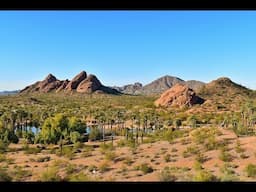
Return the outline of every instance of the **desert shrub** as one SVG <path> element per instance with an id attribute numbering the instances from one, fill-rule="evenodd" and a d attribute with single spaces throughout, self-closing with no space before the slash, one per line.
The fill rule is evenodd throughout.
<path id="1" fill-rule="evenodd" d="M 192 139 L 198 144 L 203 144 L 207 141 L 209 143 L 208 145 L 210 148 L 215 146 L 213 145 L 216 144 L 215 136 L 220 134 L 219 130 L 215 128 L 211 127 L 212 128 L 199 128 L 191 132 Z"/>
<path id="2" fill-rule="evenodd" d="M 242 148 L 241 149 L 241 145 L 239 141 L 239 139 L 236 144 L 235 149 L 237 153 L 242 153 L 246 150 Z"/>
<path id="3" fill-rule="evenodd" d="M 114 149 L 114 145 L 113 147 L 112 143 L 108 143 L 110 144 L 102 144 L 101 143 L 100 148 L 102 152 L 103 153 L 107 151 L 115 150 Z"/>
<path id="4" fill-rule="evenodd" d="M 72 174 L 69 176 L 68 177 L 68 181 L 71 182 L 79 182 L 92 181 L 92 179 L 87 175 L 82 172 L 81 172 L 77 174 Z"/>
<path id="5" fill-rule="evenodd" d="M 214 136 L 210 136 L 206 141 L 205 145 L 204 145 L 207 151 L 208 150 L 213 150 L 218 149 L 219 143 L 217 141 L 215 136 L 213 135 Z"/>
<path id="6" fill-rule="evenodd" d="M 226 149 L 221 149 L 220 156 L 219 154 L 219 159 L 225 162 L 229 162 L 232 161 L 233 157 L 226 151 L 224 150 Z"/>
<path id="7" fill-rule="evenodd" d="M 202 165 L 199 161 L 195 161 L 195 162 L 193 166 L 196 171 L 202 170 L 203 169 Z"/>
<path id="8" fill-rule="evenodd" d="M 27 132 L 24 131 L 23 133 L 23 137 L 26 139 L 27 143 L 33 144 L 35 140 L 35 134 L 30 130 Z"/>
<path id="9" fill-rule="evenodd" d="M 92 129 L 89 135 L 89 139 L 93 141 L 102 139 L 102 134 L 98 128 L 93 128 L 95 129 Z"/>
<path id="10" fill-rule="evenodd" d="M 0 153 L 3 153 L 7 151 L 9 143 L 5 142 L 1 140 L 0 141 Z"/>
<path id="11" fill-rule="evenodd" d="M 130 157 L 126 157 L 124 161 L 125 164 L 129 166 L 132 165 L 133 162 L 131 158 Z"/>
<path id="12" fill-rule="evenodd" d="M 25 144 L 23 147 L 24 153 L 27 154 L 36 154 L 41 152 L 41 149 L 40 148 L 30 147 L 28 146 L 30 145 Z"/>
<path id="13" fill-rule="evenodd" d="M 28 170 L 26 170 L 19 166 L 17 166 L 17 168 L 16 166 L 12 172 L 14 182 L 15 181 L 25 181 L 26 178 L 32 176 L 32 172 Z"/>
<path id="14" fill-rule="evenodd" d="M 128 147 L 135 148 L 136 146 L 135 142 L 132 140 L 120 140 L 117 145 L 119 146 L 117 147 L 126 147 L 127 146 Z"/>
<path id="15" fill-rule="evenodd" d="M 50 156 L 45 156 L 43 157 L 39 157 L 37 160 L 36 158 L 36 162 L 47 162 L 51 160 Z"/>
<path id="16" fill-rule="evenodd" d="M 62 155 L 71 160 L 71 158 L 72 160 L 74 156 L 74 152 L 72 147 L 67 146 L 63 147 L 62 152 L 61 149 L 58 149 L 56 154 L 60 156 Z"/>
<path id="17" fill-rule="evenodd" d="M 201 170 L 197 172 L 193 179 L 194 181 L 199 182 L 212 182 L 217 180 L 217 178 L 212 174 L 208 171 L 204 170 Z"/>
<path id="18" fill-rule="evenodd" d="M 8 174 L 7 170 L 1 167 L 0 168 L 0 182 L 8 182 L 12 181 L 12 179 L 10 175 Z"/>
<path id="19" fill-rule="evenodd" d="M 92 152 L 90 151 L 84 151 L 81 155 L 81 157 L 88 157 L 92 156 Z"/>
<path id="20" fill-rule="evenodd" d="M 74 131 L 70 133 L 70 139 L 73 144 L 77 143 L 77 142 L 81 141 L 82 138 L 80 133 L 78 131 Z"/>
<path id="21" fill-rule="evenodd" d="M 207 159 L 205 155 L 202 154 L 204 153 L 199 153 L 201 152 L 197 153 L 196 157 L 196 161 L 201 162 L 199 163 L 204 163 L 206 160 Z"/>
<path id="22" fill-rule="evenodd" d="M 248 164 L 245 169 L 245 171 L 248 177 L 256 177 L 256 165 L 254 164 Z"/>
<path id="23" fill-rule="evenodd" d="M 95 165 L 91 165 L 88 167 L 88 171 L 91 172 L 98 169 L 97 168 Z"/>
<path id="24" fill-rule="evenodd" d="M 220 168 L 220 172 L 223 174 L 220 178 L 220 180 L 225 182 L 230 181 L 238 181 L 239 179 L 240 178 L 236 177 L 235 172 L 232 168 L 232 165 L 226 163 L 223 165 L 224 166 Z"/>
<path id="25" fill-rule="evenodd" d="M 116 156 L 115 152 L 110 151 L 106 153 L 105 154 L 105 159 L 111 161 L 113 161 L 116 157 Z"/>
<path id="26" fill-rule="evenodd" d="M 161 171 L 158 177 L 160 178 L 158 179 L 162 182 L 172 182 L 176 180 L 177 178 L 173 175 L 171 173 L 170 169 L 167 167 L 166 167 L 162 170 Z"/>
<path id="27" fill-rule="evenodd" d="M 110 167 L 109 168 L 109 163 L 106 161 L 105 161 L 101 163 L 98 168 L 99 168 L 99 171 L 103 173 L 109 171 Z"/>
<path id="28" fill-rule="evenodd" d="M 146 137 L 148 138 L 143 139 L 143 143 L 145 144 L 150 143 L 155 143 L 157 140 L 155 138 L 151 137 Z"/>
<path id="29" fill-rule="evenodd" d="M 69 175 L 75 173 L 76 171 L 76 165 L 72 164 L 68 164 L 65 169 L 67 175 L 68 174 Z"/>
<path id="30" fill-rule="evenodd" d="M 78 141 L 79 142 L 75 142 L 73 146 L 75 150 L 76 149 L 79 149 L 84 147 L 84 144 Z"/>
<path id="31" fill-rule="evenodd" d="M 183 150 L 183 157 L 186 158 L 192 155 L 194 155 L 198 153 L 199 152 L 199 148 L 196 146 L 189 146 L 189 148 L 188 146 L 184 152 Z"/>
<path id="32" fill-rule="evenodd" d="M 249 158 L 249 156 L 243 153 L 241 155 L 240 153 L 240 158 L 245 159 Z"/>
<path id="33" fill-rule="evenodd" d="M 47 170 L 42 173 L 40 179 L 40 181 L 47 182 L 57 182 L 62 180 L 60 176 L 58 174 L 57 168 L 55 167 L 49 167 L 51 168 L 47 168 Z"/>
<path id="34" fill-rule="evenodd" d="M 176 148 L 172 148 L 171 152 L 177 152 L 178 150 Z"/>
<path id="35" fill-rule="evenodd" d="M 6 157 L 4 154 L 0 154 L 0 162 L 2 162 L 6 161 L 7 158 Z"/>
<path id="36" fill-rule="evenodd" d="M 168 154 L 164 156 L 165 163 L 166 162 L 170 162 L 171 161 L 171 157 L 170 154 Z"/>
<path id="37" fill-rule="evenodd" d="M 152 173 L 154 171 L 152 167 L 145 163 L 141 164 L 138 168 L 140 170 L 145 174 Z"/>

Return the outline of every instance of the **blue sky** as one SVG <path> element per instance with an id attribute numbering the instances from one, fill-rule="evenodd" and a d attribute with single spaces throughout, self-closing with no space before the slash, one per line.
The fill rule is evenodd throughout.
<path id="1" fill-rule="evenodd" d="M 70 79 L 83 70 L 96 75 L 104 85 L 123 85 L 139 81 L 144 84 L 148 83 L 164 75 L 177 76 L 185 80 L 193 79 L 208 82 L 222 76 L 230 77 L 234 81 L 256 90 L 256 11 L 251 11 L 0 11 L 0 90 L 8 90 L 21 89 L 35 81 L 44 79 L 50 72 L 60 79 Z"/>

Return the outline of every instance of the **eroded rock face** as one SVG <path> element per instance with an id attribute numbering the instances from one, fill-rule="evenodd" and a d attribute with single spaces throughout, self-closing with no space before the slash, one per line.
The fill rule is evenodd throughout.
<path id="1" fill-rule="evenodd" d="M 68 85 L 70 81 L 67 79 L 65 81 L 61 81 L 61 85 L 56 91 L 56 93 L 60 92 L 65 90 L 66 86 Z"/>
<path id="2" fill-rule="evenodd" d="M 88 77 L 86 73 L 87 72 L 83 71 L 77 75 L 70 81 L 68 79 L 60 81 L 50 73 L 43 81 L 39 81 L 31 85 L 26 87 L 22 90 L 21 89 L 20 93 L 44 93 L 53 92 L 58 93 L 64 91 L 62 92 L 69 93 L 73 93 L 77 92 L 82 93 L 102 93 L 115 94 L 119 94 L 121 93 L 116 90 L 111 88 L 103 85 L 101 83 L 95 75 L 89 75 Z"/>
<path id="3" fill-rule="evenodd" d="M 65 88 L 66 91 L 71 91 L 76 90 L 78 86 L 83 80 L 87 78 L 87 73 L 84 71 L 83 71 L 77 75 L 69 82 Z"/>
<path id="4" fill-rule="evenodd" d="M 157 106 L 174 107 L 181 107 L 186 106 L 190 107 L 196 104 L 201 104 L 205 101 L 202 98 L 198 97 L 194 91 L 192 89 L 185 85 L 179 84 L 175 84 L 174 86 L 163 93 L 160 97 L 160 98 L 155 101 L 155 105 Z"/>
<path id="5" fill-rule="evenodd" d="M 49 74 L 43 81 L 39 81 L 29 86 L 28 86 L 24 89 L 20 91 L 20 93 L 24 93 L 37 92 L 47 93 L 52 91 L 53 90 L 58 89 L 61 85 L 61 81 L 59 81 L 56 77 L 51 74 Z"/>
<path id="6" fill-rule="evenodd" d="M 102 86 L 101 82 L 99 81 L 95 75 L 90 75 L 80 83 L 77 88 L 76 91 L 80 93 L 91 93 L 95 91 L 100 90 Z"/>

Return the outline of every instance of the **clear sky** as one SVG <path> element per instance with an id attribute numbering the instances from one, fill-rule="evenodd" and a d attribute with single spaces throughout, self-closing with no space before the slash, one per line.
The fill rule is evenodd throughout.
<path id="1" fill-rule="evenodd" d="M 138 81 L 144 84 L 148 83 L 164 75 L 170 75 L 179 77 L 185 80 L 193 79 L 208 82 L 222 76 L 227 76 L 237 83 L 242 84 L 250 88 L 256 89 L 256 11 L 251 11 L 0 11 L 0 90 L 8 90 L 21 89 L 35 81 L 44 79 L 48 73 L 52 73 L 59 79 L 70 79 L 83 70 L 96 75 L 103 84 L 110 86 L 116 85 L 120 86 Z"/>

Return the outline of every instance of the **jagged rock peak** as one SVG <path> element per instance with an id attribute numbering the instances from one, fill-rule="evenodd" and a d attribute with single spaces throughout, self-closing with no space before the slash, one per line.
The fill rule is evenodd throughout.
<path id="1" fill-rule="evenodd" d="M 57 79 L 55 76 L 50 73 L 51 74 L 48 74 L 44 81 L 47 81 L 49 83 L 56 81 Z"/>

